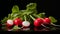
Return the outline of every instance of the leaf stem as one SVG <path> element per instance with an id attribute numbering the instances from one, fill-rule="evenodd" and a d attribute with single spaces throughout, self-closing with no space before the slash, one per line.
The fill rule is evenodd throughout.
<path id="1" fill-rule="evenodd" d="M 46 25 L 41 24 L 43 27 L 48 28 L 50 28 L 45 26 Z"/>
<path id="2" fill-rule="evenodd" d="M 41 17 L 35 14 L 34 15 L 34 16 L 39 18 Z"/>
<path id="3" fill-rule="evenodd" d="M 34 21 L 35 19 L 32 15 L 29 15 Z"/>
<path id="4" fill-rule="evenodd" d="M 26 15 L 24 15 L 24 18 L 26 22 Z"/>
<path id="5" fill-rule="evenodd" d="M 60 25 L 56 25 L 52 23 L 51 24 L 51 25 L 56 27 L 60 27 Z"/>
<path id="6" fill-rule="evenodd" d="M 44 18 L 42 18 L 39 16 L 35 14 L 34 15 L 35 17 L 43 19 Z"/>

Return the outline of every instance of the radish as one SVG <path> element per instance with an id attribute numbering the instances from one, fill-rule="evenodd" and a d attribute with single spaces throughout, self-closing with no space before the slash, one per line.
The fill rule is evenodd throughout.
<path id="1" fill-rule="evenodd" d="M 44 18 L 43 22 L 44 20 L 43 24 L 46 25 L 50 25 L 60 27 L 60 25 L 56 25 L 52 23 L 51 22 L 50 18 Z"/>
<path id="2" fill-rule="evenodd" d="M 48 27 L 46 27 L 43 23 L 43 18 L 38 18 L 36 19 L 30 15 L 30 16 L 34 21 L 34 26 L 37 27 L 42 26 L 46 28 L 50 28 Z"/>
<path id="3" fill-rule="evenodd" d="M 14 19 L 13 23 L 14 21 L 14 25 L 22 26 L 22 20 L 19 18 L 15 18 L 17 19 Z"/>
<path id="4" fill-rule="evenodd" d="M 41 25 L 43 22 L 44 21 L 40 18 L 34 19 L 36 18 L 33 18 L 30 14 L 30 16 L 34 21 L 34 26 L 39 27 L 37 26 L 41 26 Z"/>
<path id="5" fill-rule="evenodd" d="M 22 26 L 25 27 L 29 27 L 30 26 L 30 22 L 26 20 L 26 15 L 25 17 L 24 15 L 25 21 L 22 22 Z"/>
<path id="6" fill-rule="evenodd" d="M 13 26 L 13 20 L 8 19 L 6 25 L 7 23 L 7 27 L 10 28 Z"/>
<path id="7" fill-rule="evenodd" d="M 49 25 L 51 22 L 52 21 L 48 18 L 43 19 L 44 22 L 42 23 L 45 25 Z"/>
<path id="8" fill-rule="evenodd" d="M 7 20 L 7 24 L 13 25 L 13 20 Z"/>
<path id="9" fill-rule="evenodd" d="M 41 25 L 43 22 L 43 20 L 39 18 L 38 18 L 34 20 L 34 26 L 41 26 Z"/>
<path id="10" fill-rule="evenodd" d="M 23 21 L 22 24 L 24 27 L 29 27 L 30 26 L 30 22 L 26 21 Z"/>

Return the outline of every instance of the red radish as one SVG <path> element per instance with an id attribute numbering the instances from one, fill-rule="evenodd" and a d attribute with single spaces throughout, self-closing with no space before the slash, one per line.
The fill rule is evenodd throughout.
<path id="1" fill-rule="evenodd" d="M 44 21 L 43 24 L 48 25 L 52 22 L 51 21 L 49 18 L 46 18 L 42 20 Z"/>
<path id="2" fill-rule="evenodd" d="M 41 25 L 43 22 L 43 20 L 39 18 L 38 18 L 34 20 L 34 26 L 41 26 Z"/>
<path id="3" fill-rule="evenodd" d="M 20 18 L 16 18 L 14 21 L 14 25 L 17 25 L 22 26 L 22 20 Z"/>
<path id="4" fill-rule="evenodd" d="M 51 25 L 55 26 L 60 27 L 60 25 L 56 25 L 50 22 L 52 21 L 48 18 L 46 18 L 42 21 L 44 21 L 43 24 L 46 25 Z M 45 25 L 45 27 L 46 27 L 46 26 Z M 47 28 L 48 28 L 48 27 L 47 26 Z"/>
<path id="5" fill-rule="evenodd" d="M 44 21 L 40 18 L 34 19 L 36 18 L 33 18 L 30 14 L 30 16 L 34 21 L 34 26 L 39 27 L 37 26 L 41 26 L 41 25 L 43 22 Z"/>
<path id="6" fill-rule="evenodd" d="M 6 22 L 8 28 L 11 28 L 13 24 L 13 20 L 7 20 L 7 24 Z"/>
<path id="7" fill-rule="evenodd" d="M 35 27 L 42 26 L 46 28 L 48 28 L 50 27 L 46 27 L 44 24 L 43 26 L 43 18 L 36 18 L 38 19 L 33 18 L 30 14 L 30 16 L 34 21 L 34 25 Z"/>

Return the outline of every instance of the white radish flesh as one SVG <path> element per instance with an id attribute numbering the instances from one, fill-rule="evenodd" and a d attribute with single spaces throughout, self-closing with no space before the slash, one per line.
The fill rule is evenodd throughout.
<path id="1" fill-rule="evenodd" d="M 7 20 L 7 24 L 13 25 L 13 20 Z"/>
<path id="2" fill-rule="evenodd" d="M 30 22 L 26 21 L 25 21 L 21 23 L 23 24 L 22 25 L 27 27 L 30 26 Z"/>

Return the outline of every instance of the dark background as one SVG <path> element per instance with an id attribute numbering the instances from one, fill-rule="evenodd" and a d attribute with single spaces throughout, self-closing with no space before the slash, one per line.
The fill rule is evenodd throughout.
<path id="1" fill-rule="evenodd" d="M 55 17 L 58 21 L 57 24 L 60 24 L 59 21 L 59 16 L 60 18 L 59 13 L 60 12 L 56 10 L 59 9 L 56 7 L 58 7 L 56 3 L 56 0 L 0 0 L 0 20 L 4 18 L 4 17 L 8 15 L 8 13 L 11 13 L 11 9 L 13 6 L 14 5 L 18 5 L 20 7 L 20 11 L 22 9 L 26 9 L 26 7 L 25 6 L 30 3 L 33 2 L 33 3 L 37 3 L 37 8 L 38 12 L 45 12 L 47 16 L 51 16 Z M 56 9 L 56 8 L 57 8 L 58 9 Z"/>

